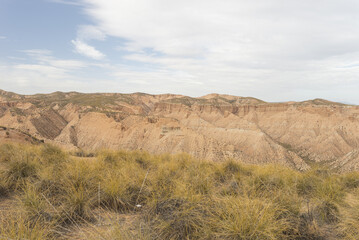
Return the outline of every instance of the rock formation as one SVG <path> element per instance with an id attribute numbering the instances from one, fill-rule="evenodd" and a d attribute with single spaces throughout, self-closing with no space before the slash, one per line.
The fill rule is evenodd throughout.
<path id="1" fill-rule="evenodd" d="M 345 171 L 359 169 L 359 106 L 348 105 L 317 99 L 303 102 L 269 103 L 254 98 L 212 94 L 197 98 L 171 94 L 153 95 L 140 93 L 126 94 L 111 93 L 101 94 L 86 94 L 74 92 L 67 93 L 57 92 L 51 94 L 21 95 L 0 90 L 0 125 L 17 129 L 49 142 L 72 148 L 80 148 L 86 150 L 94 150 L 103 148 L 118 149 L 140 149 L 155 153 L 169 153 L 186 152 L 196 157 L 220 161 L 226 158 L 234 158 L 247 163 L 278 163 L 302 170 L 308 169 L 312 163 L 320 163 Z"/>

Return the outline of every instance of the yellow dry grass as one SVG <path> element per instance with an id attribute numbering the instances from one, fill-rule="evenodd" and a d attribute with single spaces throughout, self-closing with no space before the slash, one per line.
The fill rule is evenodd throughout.
<path id="1" fill-rule="evenodd" d="M 267 165 L 261 166 L 245 165 L 233 160 L 226 160 L 216 163 L 192 158 L 188 154 L 168 155 L 151 155 L 145 152 L 105 151 L 94 153 L 94 157 L 76 157 L 56 147 L 49 145 L 38 146 L 6 144 L 0 147 L 0 239 L 250 239 L 272 240 L 278 239 L 359 239 L 359 173 L 339 174 L 321 169 L 315 169 L 305 172 L 299 172 L 277 165 Z M 5 209 L 1 207 L 8 199 L 12 199 Z"/>

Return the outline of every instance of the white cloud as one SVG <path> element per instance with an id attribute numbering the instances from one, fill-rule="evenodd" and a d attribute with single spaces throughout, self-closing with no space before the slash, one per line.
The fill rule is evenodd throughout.
<path id="1" fill-rule="evenodd" d="M 67 71 L 70 70 L 78 69 L 83 68 L 88 66 L 88 64 L 82 61 L 70 59 L 62 60 L 64 59 L 58 59 L 52 56 L 52 52 L 46 49 L 32 49 L 28 50 L 24 50 L 20 51 L 23 52 L 30 57 L 38 62 L 39 64 L 51 66 L 53 67 L 62 69 Z"/>
<path id="2" fill-rule="evenodd" d="M 0 40 L 6 39 L 8 37 L 2 36 L 0 36 Z"/>
<path id="3" fill-rule="evenodd" d="M 91 25 L 83 25 L 79 27 L 77 33 L 77 39 L 79 39 L 83 41 L 94 40 L 99 40 L 104 41 L 106 38 L 106 34 L 101 31 L 100 29 L 95 26 Z"/>
<path id="4" fill-rule="evenodd" d="M 71 42 L 75 48 L 75 51 L 78 53 L 83 55 L 94 59 L 99 60 L 103 59 L 105 56 L 105 55 L 96 49 L 92 46 L 91 46 L 79 39 L 75 39 L 77 40 L 72 40 Z"/>
<path id="5" fill-rule="evenodd" d="M 93 59 L 100 60 L 105 58 L 105 55 L 94 47 L 88 44 L 87 42 L 91 40 L 97 40 L 104 41 L 106 38 L 106 34 L 105 34 L 98 28 L 94 26 L 90 25 L 83 25 L 78 28 L 76 41 L 75 39 L 71 41 L 75 49 L 75 53 L 76 52 L 87 57 L 89 57 Z"/>
<path id="6" fill-rule="evenodd" d="M 251 95 L 269 100 L 285 100 L 291 96 L 298 96 L 302 93 L 302 98 L 307 98 L 306 91 L 315 91 L 314 97 L 328 97 L 336 88 L 340 96 L 347 97 L 346 91 L 340 91 L 342 83 L 358 89 L 358 68 L 338 69 L 344 65 L 353 65 L 359 61 L 359 31 L 359 21 L 356 21 L 359 7 L 355 0 L 338 1 L 334 0 L 302 1 L 267 0 L 252 1 L 248 0 L 206 0 L 185 0 L 179 1 L 157 0 L 81 0 L 86 13 L 95 23 L 94 29 L 100 33 L 128 40 L 117 49 L 129 52 L 125 59 L 140 62 L 144 65 L 156 65 L 154 69 L 140 71 L 136 74 L 126 72 L 126 79 L 137 81 L 141 78 L 146 79 L 150 82 L 157 78 L 163 80 L 161 89 L 174 89 L 172 83 L 169 79 L 181 81 L 183 75 L 191 76 L 190 80 L 185 78 L 184 82 L 194 81 L 205 84 L 200 88 L 189 91 L 196 95 L 215 91 L 240 95 Z M 164 73 L 155 69 L 159 69 L 172 73 L 164 77 Z M 157 91 L 151 83 L 147 91 Z M 145 72 L 150 73 L 151 79 L 146 78 Z M 359 102 L 359 98 L 352 95 L 352 98 Z"/>
<path id="7" fill-rule="evenodd" d="M 60 90 L 69 90 L 85 88 L 86 86 L 86 81 L 77 76 L 76 73 L 91 66 L 92 64 L 72 59 L 60 59 L 53 57 L 51 51 L 42 49 L 33 49 L 29 50 L 20 51 L 26 54 L 26 58 L 16 58 L 17 62 L 23 62 L 13 64 L 0 62 L 0 86 L 6 87 L 6 90 L 10 90 L 21 93 L 50 92 Z"/>
<path id="8" fill-rule="evenodd" d="M 87 4 L 86 11 L 98 24 L 98 28 L 110 35 L 124 38 L 131 41 L 130 45 L 145 48 L 149 48 L 162 53 L 175 56 L 190 56 L 211 57 L 207 54 L 220 55 L 222 59 L 237 60 L 260 57 L 267 59 L 280 58 L 293 59 L 302 58 L 306 59 L 321 58 L 340 54 L 359 49 L 356 43 L 359 37 L 356 30 L 359 24 L 349 20 L 355 17 L 359 8 L 353 0 L 338 1 L 309 1 L 291 2 L 275 0 L 248 1 L 229 0 L 225 2 L 218 0 L 201 1 L 197 0 L 169 1 L 163 0 L 126 0 L 122 1 L 110 0 L 83 0 Z"/>
<path id="9" fill-rule="evenodd" d="M 47 81 L 51 78 L 54 91 L 57 85 L 63 89 L 65 85 L 59 83 L 61 79 L 68 79 L 73 84 L 68 86 L 81 91 L 109 91 L 130 92 L 143 91 L 151 93 L 171 92 L 197 96 L 212 92 L 258 97 L 268 101 L 300 100 L 319 97 L 359 103 L 359 64 L 359 23 L 358 19 L 359 6 L 356 0 L 322 0 L 314 1 L 256 0 L 185 0 L 179 1 L 157 0 L 51 0 L 56 2 L 79 5 L 94 24 L 79 26 L 77 32 L 72 41 L 75 52 L 96 60 L 107 60 L 91 64 L 73 59 L 60 59 L 53 57 L 51 52 L 40 50 L 25 51 L 35 62 L 8 67 L 7 72 L 12 72 L 12 77 L 24 81 Z M 85 79 L 92 79 L 90 83 L 83 85 L 77 76 L 78 71 L 98 69 L 97 73 L 84 71 Z M 100 45 L 119 50 L 117 53 L 105 52 L 96 45 L 96 41 L 105 41 Z M 107 79 L 101 85 L 97 79 Z M 115 42 L 120 46 L 110 46 Z M 114 59 L 120 62 L 109 62 Z"/>

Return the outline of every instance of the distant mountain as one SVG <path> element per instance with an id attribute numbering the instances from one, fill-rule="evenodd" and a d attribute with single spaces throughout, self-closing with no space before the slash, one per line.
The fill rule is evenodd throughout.
<path id="1" fill-rule="evenodd" d="M 0 90 L 0 126 L 11 127 L 30 134 L 34 137 L 70 148 L 77 148 L 92 150 L 104 148 L 117 149 L 140 149 L 155 153 L 167 153 L 186 152 L 197 157 L 220 161 L 226 158 L 233 158 L 248 163 L 262 164 L 267 163 L 278 163 L 301 170 L 308 169 L 313 164 L 323 164 L 345 171 L 359 169 L 358 153 L 359 147 L 359 106 L 349 105 L 318 99 L 300 102 L 269 103 L 255 98 L 216 94 L 211 94 L 197 98 L 180 95 L 168 94 L 154 95 L 142 93 L 125 94 L 115 93 L 95 93 L 87 94 L 75 92 L 57 92 L 49 94 L 22 95 Z"/>

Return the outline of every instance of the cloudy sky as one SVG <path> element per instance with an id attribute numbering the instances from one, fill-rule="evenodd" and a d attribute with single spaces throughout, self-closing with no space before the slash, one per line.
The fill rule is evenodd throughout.
<path id="1" fill-rule="evenodd" d="M 215 92 L 243 96 L 252 96 L 268 101 L 303 100 L 317 98 L 359 104 L 359 0 L 351 0 L 179 0 L 0 0 L 0 89 L 22 93 L 44 93 L 57 91 L 114 92 L 178 93 L 195 97 Z"/>

